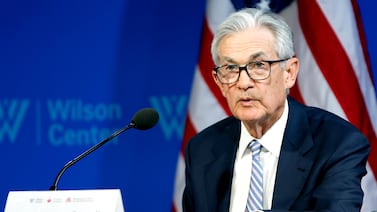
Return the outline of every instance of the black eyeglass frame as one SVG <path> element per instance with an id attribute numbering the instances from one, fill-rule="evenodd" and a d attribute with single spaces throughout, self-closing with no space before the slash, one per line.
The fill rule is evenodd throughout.
<path id="1" fill-rule="evenodd" d="M 235 64 L 235 66 L 238 66 L 238 71 L 239 70 L 237 79 L 233 82 L 227 83 L 229 82 L 222 82 L 219 76 L 219 72 L 218 71 L 219 69 L 224 67 L 229 66 L 229 64 L 221 66 L 216 67 L 213 69 L 215 73 L 218 80 L 223 84 L 232 84 L 238 82 L 241 74 L 242 70 L 245 70 L 250 79 L 257 81 L 266 79 L 270 77 L 271 75 L 271 68 L 272 64 L 285 61 L 290 59 L 293 57 L 290 57 L 288 58 L 276 60 L 267 60 L 253 61 L 243 66 L 239 66 L 240 65 Z M 264 62 L 268 63 L 270 67 L 268 75 L 265 78 L 257 79 L 252 78 L 247 70 L 247 67 L 251 64 L 255 64 L 260 62 Z"/>

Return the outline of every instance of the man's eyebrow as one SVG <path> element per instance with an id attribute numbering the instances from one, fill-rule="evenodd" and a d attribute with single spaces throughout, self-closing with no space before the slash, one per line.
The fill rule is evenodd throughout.
<path id="1" fill-rule="evenodd" d="M 257 52 L 251 55 L 250 55 L 249 59 L 250 57 L 250 61 L 256 60 L 258 58 L 262 56 L 266 56 L 266 54 L 265 53 L 260 51 L 261 52 Z M 233 58 L 227 57 L 225 56 L 224 58 L 223 56 L 223 60 L 228 63 L 232 63 L 237 64 L 237 63 Z"/>
<path id="2" fill-rule="evenodd" d="M 236 63 L 234 59 L 233 61 L 233 59 L 228 57 L 224 57 L 223 59 L 225 62 L 232 63 Z"/>
<path id="3" fill-rule="evenodd" d="M 254 60 L 262 56 L 266 56 L 267 55 L 263 52 L 259 52 L 255 53 L 251 55 L 250 55 L 249 59 L 250 57 L 250 60 Z"/>

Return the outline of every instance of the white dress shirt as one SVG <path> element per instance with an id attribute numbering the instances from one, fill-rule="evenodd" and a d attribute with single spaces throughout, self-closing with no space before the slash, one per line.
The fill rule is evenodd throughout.
<path id="1" fill-rule="evenodd" d="M 260 156 L 263 167 L 263 210 L 270 210 L 272 206 L 273 193 L 277 168 L 278 160 L 282 143 L 283 136 L 287 121 L 288 115 L 288 103 L 286 99 L 283 113 L 281 117 L 261 138 L 257 139 L 251 136 L 242 122 L 241 123 L 241 133 L 238 150 L 237 150 L 233 174 L 230 207 L 230 212 L 236 212 L 245 211 L 249 188 L 251 173 L 252 155 L 250 150 L 248 147 L 249 143 L 254 139 L 258 140 L 262 146 Z"/>

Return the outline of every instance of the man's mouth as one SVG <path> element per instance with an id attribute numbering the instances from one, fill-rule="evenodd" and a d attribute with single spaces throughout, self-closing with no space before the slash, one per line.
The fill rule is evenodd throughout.
<path id="1" fill-rule="evenodd" d="M 257 100 L 252 98 L 240 98 L 239 101 L 242 105 L 247 106 L 249 106 L 254 105 Z"/>

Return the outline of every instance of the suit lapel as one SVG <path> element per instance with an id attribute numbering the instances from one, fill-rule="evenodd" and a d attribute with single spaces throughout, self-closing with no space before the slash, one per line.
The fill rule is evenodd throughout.
<path id="1" fill-rule="evenodd" d="M 294 201 L 298 196 L 303 186 L 313 164 L 313 161 L 304 156 L 312 148 L 313 144 L 310 134 L 310 130 L 306 115 L 301 106 L 294 102 L 289 101 L 289 112 L 287 124 L 283 139 L 278 165 L 272 207 L 274 209 L 284 209 L 288 210 L 292 205 Z"/>
<path id="2" fill-rule="evenodd" d="M 212 148 L 212 154 L 208 155 L 208 160 L 205 166 L 204 175 L 206 189 L 208 201 L 208 211 L 229 211 L 230 196 L 233 172 L 234 162 L 236 152 L 238 147 L 238 143 L 240 134 L 240 122 L 232 117 L 229 124 L 223 127 L 220 132 L 217 136 L 218 141 Z"/>
<path id="3" fill-rule="evenodd" d="M 312 166 L 313 161 L 305 157 L 313 145 L 309 126 L 305 112 L 301 106 L 289 100 L 289 112 L 287 124 L 283 139 L 278 165 L 272 205 L 272 209 L 284 209 L 288 210 L 292 205 L 295 199 L 298 197 Z M 230 196 L 235 156 L 237 150 L 240 133 L 240 122 L 232 117 L 231 120 L 225 125 L 220 126 L 221 129 L 215 138 L 220 142 L 214 142 L 211 153 L 207 158 L 203 165 L 203 175 L 208 211 L 229 211 Z"/>

